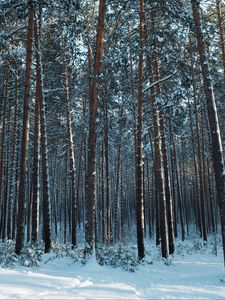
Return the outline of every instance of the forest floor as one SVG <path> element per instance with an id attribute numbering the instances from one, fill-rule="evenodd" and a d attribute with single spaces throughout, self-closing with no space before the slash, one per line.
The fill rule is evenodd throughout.
<path id="1" fill-rule="evenodd" d="M 176 255 L 165 263 L 162 259 L 156 259 L 149 256 L 144 263 L 138 266 L 135 272 L 131 272 L 105 265 L 101 266 L 96 262 L 94 258 L 90 258 L 86 264 L 75 262 L 69 257 L 64 256 L 60 258 L 51 259 L 52 254 L 47 254 L 43 255 L 42 260 L 37 267 L 14 266 L 13 268 L 2 268 L 0 271 L 0 299 L 116 299 L 221 299 L 225 299 L 225 273 L 223 263 L 222 249 L 219 247 L 217 257 L 212 252 L 212 246 L 206 245 L 200 248 L 198 243 L 192 244 L 189 243 L 183 244 L 179 242 Z"/>

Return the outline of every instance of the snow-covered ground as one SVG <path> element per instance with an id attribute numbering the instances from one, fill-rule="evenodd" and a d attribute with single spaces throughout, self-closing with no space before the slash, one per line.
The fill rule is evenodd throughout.
<path id="1" fill-rule="evenodd" d="M 52 254 L 44 255 L 39 267 L 30 268 L 18 266 L 12 268 L 0 269 L 0 299 L 225 299 L 225 283 L 222 279 L 225 277 L 222 254 L 220 250 L 218 257 L 209 252 L 200 250 L 193 253 L 178 253 L 172 260 L 171 264 L 167 265 L 161 260 L 157 260 L 151 264 L 145 263 L 139 266 L 135 272 L 130 272 L 108 266 L 99 266 L 92 257 L 84 266 L 79 262 L 74 263 L 71 258 L 65 257 L 49 260 Z"/>

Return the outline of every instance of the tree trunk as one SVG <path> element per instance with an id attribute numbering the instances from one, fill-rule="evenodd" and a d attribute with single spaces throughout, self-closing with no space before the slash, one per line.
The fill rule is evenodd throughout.
<path id="1" fill-rule="evenodd" d="M 76 199 L 75 180 L 75 164 L 74 149 L 73 138 L 72 129 L 71 116 L 70 107 L 69 90 L 68 73 L 66 63 L 64 60 L 64 92 L 66 104 L 67 124 L 67 134 L 69 153 L 70 161 L 69 159 L 70 171 L 70 184 L 72 212 L 72 246 L 76 246 L 77 242 L 76 238 L 77 230 L 77 203 Z"/>
<path id="2" fill-rule="evenodd" d="M 40 152 L 40 87 L 40 81 L 37 77 L 36 79 L 36 91 L 35 108 L 34 131 L 34 144 L 33 163 L 32 186 L 31 202 L 32 204 L 32 240 L 35 244 L 36 243 L 38 239 L 39 214 L 39 179 L 40 173 L 39 175 L 40 162 L 39 158 Z M 38 54 L 37 52 L 39 48 L 38 47 L 37 40 L 38 42 L 38 35 L 37 22 L 35 19 L 34 25 L 34 29 L 36 52 L 35 51 L 36 59 L 36 76 L 37 76 L 39 71 L 38 68 L 40 68 L 39 62 L 38 59 Z"/>
<path id="3" fill-rule="evenodd" d="M 139 55 L 138 78 L 138 112 L 137 133 L 137 137 L 136 141 L 137 145 L 136 162 L 136 207 L 137 225 L 136 223 L 137 229 L 137 238 L 138 254 L 138 258 L 140 259 L 144 258 L 145 254 L 144 243 L 144 212 L 143 189 L 143 168 L 142 145 L 142 106 L 143 106 L 142 102 L 143 74 L 143 55 L 144 33 L 144 0 L 140 0 L 140 31 L 139 35 L 140 39 L 139 46 Z"/>
<path id="4" fill-rule="evenodd" d="M 108 105 L 107 94 L 104 100 L 103 98 L 104 120 L 104 143 L 105 167 L 106 187 L 106 221 L 107 243 L 110 245 L 112 242 L 112 230 L 111 211 L 110 196 L 109 177 L 109 138 L 108 131 L 109 127 L 108 114 Z"/>
<path id="5" fill-rule="evenodd" d="M 37 47 L 36 57 L 37 71 L 37 78 L 39 89 L 39 93 L 37 94 L 39 98 L 40 104 L 40 116 L 41 148 L 42 170 L 42 186 L 43 208 L 43 239 L 45 243 L 45 253 L 49 252 L 51 247 L 51 239 L 50 216 L 50 210 L 49 205 L 50 205 L 49 182 L 48 156 L 47 143 L 46 115 L 45 111 L 46 107 L 43 91 L 42 65 L 41 58 L 40 38 L 40 34 L 41 26 L 39 26 L 39 31 L 37 37 L 36 43 Z M 38 16 L 41 18 L 41 15 Z"/>
<path id="6" fill-rule="evenodd" d="M 17 230 L 16 243 L 15 250 L 16 254 L 20 254 L 23 246 L 24 234 L 24 214 L 25 192 L 26 171 L 27 167 L 27 154 L 29 138 L 29 125 L 30 103 L 30 86 L 31 72 L 32 50 L 32 40 L 34 17 L 34 12 L 33 8 L 32 1 L 29 1 L 29 9 L 27 41 L 27 46 L 25 78 L 25 92 L 24 97 L 23 120 L 22 146 L 20 166 L 20 174 L 19 181 L 20 179 L 19 188 L 18 210 L 17 223 Z"/>
<path id="7" fill-rule="evenodd" d="M 10 181 L 9 188 L 9 201 L 8 218 L 8 222 L 7 231 L 8 239 L 12 239 L 13 216 L 12 211 L 13 213 L 13 204 L 17 199 L 14 186 L 15 186 L 16 165 L 17 141 L 17 136 L 18 116 L 18 97 L 19 77 L 19 72 L 17 67 L 16 66 L 15 73 L 15 77 L 16 75 L 15 82 L 15 89 L 14 110 L 13 131 L 13 141 L 11 159 Z"/>
<path id="8" fill-rule="evenodd" d="M 155 177 L 155 185 L 156 201 L 159 203 L 156 206 L 156 213 L 159 213 L 158 218 L 159 216 L 159 222 L 161 242 L 161 247 L 162 257 L 168 257 L 169 251 L 168 231 L 167 216 L 166 197 L 165 192 L 164 169 L 163 161 L 162 144 L 162 140 L 160 124 L 160 116 L 159 111 L 157 107 L 157 102 L 156 95 L 159 94 L 159 88 L 154 86 L 151 90 L 153 105 L 153 120 L 154 136 L 155 142 L 154 140 L 155 172 L 156 172 Z M 157 65 L 158 58 L 158 54 L 156 46 L 156 41 L 154 40 L 154 58 L 155 66 L 156 70 L 152 70 L 156 76 L 156 79 L 158 76 L 158 63 Z M 151 15 L 154 39 L 155 39 L 156 39 L 155 34 L 155 13 L 152 11 Z"/>
<path id="9" fill-rule="evenodd" d="M 192 0 L 192 9 L 195 26 L 198 48 L 203 79 L 204 89 L 206 101 L 206 105 L 208 116 L 209 125 L 211 134 L 212 146 L 212 156 L 217 192 L 218 203 L 220 209 L 221 229 L 223 246 L 224 258 L 225 263 L 225 172 L 223 156 L 223 150 L 222 145 L 219 125 L 216 105 L 210 73 L 208 62 L 206 49 L 205 45 L 204 38 L 201 27 L 201 19 L 200 12 L 199 1 L 195 0 Z"/>
<path id="10" fill-rule="evenodd" d="M 224 33 L 222 21 L 221 10 L 221 0 L 216 0 L 216 4 L 217 18 L 218 22 L 219 34 L 221 50 L 221 55 L 223 67 L 224 79 L 224 85 L 225 83 L 225 48 Z"/>
<path id="11" fill-rule="evenodd" d="M 3 87 L 3 110 L 2 131 L 1 150 L 0 159 L 1 157 L 0 164 L 0 214 L 0 235 L 2 239 L 4 239 L 5 231 L 4 221 L 6 212 L 5 202 L 4 193 L 4 174 L 5 154 L 5 145 L 6 133 L 7 113 L 8 93 L 9 72 L 8 68 L 5 68 L 4 72 Z"/>
<path id="12" fill-rule="evenodd" d="M 95 193 L 96 171 L 96 129 L 97 125 L 96 121 L 97 117 L 98 99 L 98 93 L 97 88 L 99 77 L 101 73 L 101 62 L 103 54 L 103 41 L 104 33 L 105 11 L 105 0 L 100 0 L 99 5 L 99 11 L 97 31 L 96 42 L 96 49 L 94 65 L 94 76 L 91 87 L 89 113 L 90 118 L 89 123 L 88 149 L 88 160 L 86 178 L 86 217 L 85 232 L 86 248 L 87 252 L 92 253 L 94 246 L 95 241 L 94 232 L 95 208 L 95 200 L 96 196 Z"/>

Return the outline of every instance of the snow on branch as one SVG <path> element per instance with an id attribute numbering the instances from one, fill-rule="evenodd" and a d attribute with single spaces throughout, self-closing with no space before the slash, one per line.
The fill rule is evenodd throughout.
<path id="1" fill-rule="evenodd" d="M 25 25 L 23 25 L 15 29 L 8 33 L 7 34 L 8 38 L 9 37 L 15 34 L 19 31 L 28 27 Z"/>
<path id="2" fill-rule="evenodd" d="M 150 89 L 150 88 L 154 87 L 154 86 L 159 84 L 169 79 L 175 75 L 178 71 L 178 68 L 177 70 L 173 72 L 173 73 L 169 75 L 164 77 L 165 78 L 162 78 L 159 80 L 152 83 L 141 92 L 144 93 Z"/>

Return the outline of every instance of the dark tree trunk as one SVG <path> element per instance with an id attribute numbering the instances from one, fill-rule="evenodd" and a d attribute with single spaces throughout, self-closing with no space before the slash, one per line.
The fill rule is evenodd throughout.
<path id="1" fill-rule="evenodd" d="M 155 180 L 155 191 L 157 204 L 156 205 L 156 218 L 158 212 L 159 230 L 158 234 L 160 234 L 161 240 L 161 247 L 162 257 L 166 258 L 169 254 L 168 228 L 167 219 L 167 215 L 166 198 L 165 191 L 164 170 L 163 159 L 162 144 L 162 140 L 160 124 L 160 116 L 159 111 L 157 106 L 157 102 L 156 95 L 159 95 L 159 87 L 156 86 L 151 89 L 151 97 L 153 102 L 152 107 L 153 105 L 153 115 L 154 141 L 154 148 Z M 152 70 L 153 74 L 156 75 L 156 81 L 158 76 L 158 54 L 156 42 L 155 31 L 155 14 L 153 11 L 151 14 L 152 27 L 154 38 L 154 64 L 155 70 Z"/>
<path id="2" fill-rule="evenodd" d="M 24 236 L 24 214 L 25 192 L 26 173 L 27 165 L 27 154 L 29 138 L 29 125 L 30 103 L 30 86 L 31 72 L 32 50 L 32 39 L 34 19 L 34 12 L 33 8 L 32 1 L 29 1 L 29 11 L 28 22 L 27 45 L 26 63 L 25 80 L 25 93 L 24 98 L 23 121 L 22 146 L 21 156 L 20 169 L 20 176 L 18 205 L 17 228 L 16 244 L 15 249 L 16 254 L 20 254 L 23 246 Z"/>
<path id="3" fill-rule="evenodd" d="M 33 163 L 32 186 L 31 202 L 32 204 L 32 240 L 35 244 L 36 243 L 38 239 L 39 214 L 39 179 L 40 173 L 39 175 L 40 162 L 39 158 L 40 152 L 40 87 L 40 81 L 37 77 L 36 79 L 36 91 L 35 108 L 34 131 L 34 144 Z M 39 71 L 38 68 L 40 68 L 39 62 L 38 59 L 38 54 L 37 52 L 39 48 L 38 47 L 37 40 L 38 42 L 38 35 L 37 22 L 35 19 L 34 26 L 34 30 L 36 51 L 35 56 L 36 54 L 36 76 L 37 76 Z"/>
<path id="4" fill-rule="evenodd" d="M 221 229 L 223 246 L 224 258 L 225 263 L 225 172 L 223 156 L 223 152 L 219 125 L 216 105 L 211 78 L 204 38 L 201 27 L 201 19 L 200 12 L 199 1 L 195 0 L 192 0 L 192 8 L 195 25 L 196 34 L 202 72 L 207 111 L 208 115 L 209 125 L 211 134 L 212 148 L 212 155 L 214 171 L 217 191 L 218 204 L 220 209 Z"/>
<path id="5" fill-rule="evenodd" d="M 140 31 L 139 35 L 140 39 L 139 46 L 139 55 L 138 78 L 138 112 L 137 133 L 137 137 L 136 141 L 137 145 L 136 162 L 136 205 L 137 227 L 137 238 L 138 254 L 138 258 L 140 259 L 144 258 L 145 254 L 144 243 L 144 212 L 143 189 L 143 168 L 142 145 L 142 106 L 143 106 L 142 102 L 143 74 L 143 54 L 144 32 L 144 0 L 140 0 Z"/>
<path id="6" fill-rule="evenodd" d="M 49 179 L 48 156 L 47 141 L 46 114 L 45 110 L 46 108 L 45 99 L 43 91 L 43 80 L 42 75 L 43 75 L 42 71 L 43 71 L 41 58 L 40 35 L 41 26 L 39 26 L 39 29 L 36 42 L 37 48 L 36 56 L 37 72 L 37 84 L 39 87 L 38 97 L 40 102 L 40 121 L 41 143 L 41 148 L 42 170 L 42 187 L 43 209 L 43 239 L 45 243 L 45 253 L 49 252 L 51 247 L 51 239 L 50 216 L 50 204 L 49 183 Z M 39 21 L 40 23 L 41 14 L 39 16 Z"/>

